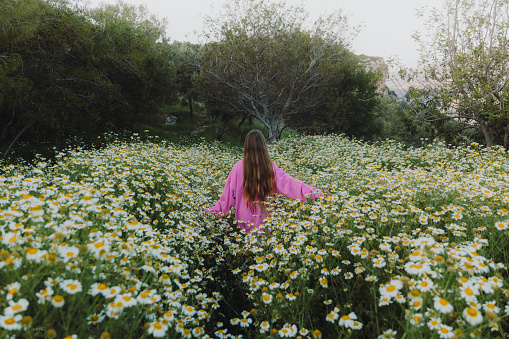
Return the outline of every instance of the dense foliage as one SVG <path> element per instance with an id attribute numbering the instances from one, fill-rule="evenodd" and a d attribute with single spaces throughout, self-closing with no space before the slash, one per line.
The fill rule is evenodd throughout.
<path id="1" fill-rule="evenodd" d="M 268 2 L 261 0 L 232 0 L 226 4 L 224 13 L 208 20 L 205 34 L 209 41 L 203 46 L 198 61 L 202 72 L 197 80 L 202 98 L 214 116 L 220 115 L 220 119 L 227 123 L 231 118 L 248 115 L 259 121 L 267 128 L 269 142 L 276 141 L 285 127 L 293 127 L 311 133 L 355 131 L 359 124 L 354 118 L 370 115 L 374 104 L 377 77 L 375 73 L 366 72 L 349 50 L 349 35 L 354 29 L 350 28 L 346 17 L 339 12 L 318 20 L 310 26 L 308 15 L 302 6 L 289 6 L 282 1 Z"/>
<path id="2" fill-rule="evenodd" d="M 44 11 L 39 11 L 30 32 L 19 38 L 8 38 L 0 41 L 2 53 L 8 56 L 8 63 L 2 65 L 4 81 L 0 82 L 0 93 L 5 93 L 0 99 L 0 123 L 2 127 L 0 142 L 8 152 L 19 137 L 28 140 L 48 141 L 55 143 L 63 142 L 71 136 L 85 138 L 89 143 L 101 133 L 113 130 L 136 130 L 136 122 L 144 115 L 156 114 L 163 105 L 174 103 L 177 98 L 176 70 L 173 61 L 174 55 L 173 50 L 167 42 L 156 42 L 153 31 L 114 16 L 107 20 L 94 22 L 86 9 L 69 9 L 64 3 L 42 3 Z M 1 12 L 11 22 L 15 22 L 32 9 L 21 7 L 19 13 Z"/>
<path id="3" fill-rule="evenodd" d="M 502 144 L 509 151 L 509 84 L 508 79 L 509 65 L 509 4 L 506 0 L 448 0 L 443 2 L 442 7 L 432 11 L 427 19 L 425 32 L 413 35 L 419 45 L 421 54 L 419 63 L 421 67 L 415 70 L 403 68 L 400 73 L 405 78 L 414 82 L 407 94 L 407 99 L 416 115 L 429 122 L 450 121 L 459 124 L 462 130 L 476 129 L 482 134 L 485 145 L 490 146 L 496 143 Z"/>
<path id="4" fill-rule="evenodd" d="M 508 325 L 509 291 L 507 270 L 509 231 L 509 159 L 501 148 L 484 149 L 475 144 L 450 149 L 441 144 L 405 151 L 399 143 L 385 142 L 374 146 L 337 136 L 287 138 L 269 147 L 274 162 L 294 177 L 331 192 L 324 198 L 302 202 L 278 196 L 270 206 L 270 235 L 242 234 L 233 223 L 233 211 L 225 219 L 215 220 L 202 212 L 217 201 L 231 167 L 242 156 L 241 150 L 227 148 L 217 143 L 188 146 L 132 140 L 128 143 L 114 141 L 102 150 L 68 149 L 58 154 L 53 164 L 40 157 L 34 166 L 2 166 L 0 172 L 0 338 L 29 334 L 39 337 L 80 337 L 112 338 L 169 337 L 277 337 L 328 338 L 341 336 L 389 338 L 399 336 L 435 338 L 483 338 L 504 333 Z"/>

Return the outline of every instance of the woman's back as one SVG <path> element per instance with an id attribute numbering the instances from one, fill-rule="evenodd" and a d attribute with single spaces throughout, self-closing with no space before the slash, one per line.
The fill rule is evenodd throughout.
<path id="1" fill-rule="evenodd" d="M 236 207 L 235 217 L 238 225 L 244 229 L 248 233 L 253 229 L 258 229 L 268 215 L 268 211 L 262 212 L 258 204 L 248 205 L 243 191 L 244 175 L 244 161 L 240 160 L 235 164 L 228 177 L 222 194 L 215 206 L 207 210 L 207 213 L 214 213 L 220 217 L 227 215 L 233 205 Z M 298 180 L 293 178 L 281 169 L 275 165 L 272 165 L 274 175 L 275 193 L 282 194 L 293 199 L 297 199 L 305 201 L 309 198 L 315 198 L 321 196 L 321 191 Z"/>

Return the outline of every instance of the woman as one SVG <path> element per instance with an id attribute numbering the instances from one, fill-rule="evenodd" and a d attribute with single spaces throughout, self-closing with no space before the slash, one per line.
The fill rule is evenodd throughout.
<path id="1" fill-rule="evenodd" d="M 232 206 L 236 206 L 235 217 L 239 226 L 245 230 L 246 234 L 254 229 L 258 229 L 268 215 L 268 212 L 263 204 L 272 193 L 279 193 L 293 199 L 299 199 L 304 201 L 322 196 L 322 191 L 293 178 L 273 164 L 269 155 L 263 134 L 258 130 L 254 130 L 246 134 L 243 159 L 236 163 L 228 176 L 222 195 L 214 207 L 207 209 L 206 213 L 215 213 L 216 217 L 221 217 L 228 214 Z"/>

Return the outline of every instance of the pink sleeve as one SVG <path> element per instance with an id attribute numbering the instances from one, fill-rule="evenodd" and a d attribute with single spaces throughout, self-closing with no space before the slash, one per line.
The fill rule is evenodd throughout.
<path id="1" fill-rule="evenodd" d="M 274 165 L 275 169 L 275 175 L 276 191 L 290 198 L 305 201 L 309 198 L 305 197 L 307 196 L 312 199 L 319 197 L 322 192 L 318 189 L 308 185 L 299 180 L 295 179 L 289 175 L 281 169 Z"/>
<path id="2" fill-rule="evenodd" d="M 237 171 L 237 169 L 235 165 L 229 174 L 224 188 L 220 198 L 214 206 L 210 208 L 206 209 L 206 213 L 215 213 L 218 217 L 222 217 L 229 213 L 230 210 L 236 201 L 235 186 Z"/>

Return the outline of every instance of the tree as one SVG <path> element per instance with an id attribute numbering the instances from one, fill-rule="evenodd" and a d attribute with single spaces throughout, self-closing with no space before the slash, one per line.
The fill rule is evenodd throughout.
<path id="1" fill-rule="evenodd" d="M 332 75 L 321 71 L 327 64 L 338 60 L 343 50 L 347 48 L 352 33 L 345 16 L 335 13 L 326 18 L 319 18 L 311 28 L 305 27 L 308 16 L 302 7 L 287 6 L 284 2 L 269 3 L 262 0 L 233 0 L 225 4 L 225 13 L 215 18 L 209 17 L 207 21 L 208 42 L 203 46 L 199 64 L 201 72 L 199 81 L 206 82 L 209 89 L 214 88 L 219 90 L 211 92 L 201 92 L 206 101 L 220 103 L 223 110 L 239 115 L 250 115 L 267 127 L 269 143 L 275 141 L 282 124 L 300 112 L 307 111 L 322 104 L 323 97 L 320 88 L 331 80 Z"/>
<path id="2" fill-rule="evenodd" d="M 24 66 L 16 70 L 15 76 L 30 84 L 29 88 L 18 102 L 3 102 L 0 106 L 0 116 L 7 121 L 4 137 L 9 137 L 13 140 L 5 153 L 7 155 L 10 149 L 23 133 L 27 133 L 32 125 L 38 127 L 38 137 L 56 139 L 60 137 L 65 138 L 70 135 L 84 135 L 104 126 L 106 121 L 111 122 L 107 103 L 119 98 L 114 88 L 101 71 L 96 42 L 97 30 L 95 26 L 83 17 L 65 8 L 48 7 L 41 17 L 41 24 L 33 36 L 10 45 L 6 52 L 18 55 Z"/>
<path id="3" fill-rule="evenodd" d="M 168 42 L 166 34 L 167 21 L 165 18 L 161 19 L 148 12 L 146 5 L 134 6 L 119 0 L 114 4 L 107 4 L 103 3 L 100 7 L 89 10 L 87 14 L 100 28 L 102 33 L 101 48 L 107 61 L 105 68 L 108 78 L 118 85 L 122 96 L 128 104 L 128 109 L 129 129 L 134 132 L 136 123 L 142 116 L 156 113 L 162 105 L 174 103 L 177 99 L 178 84 L 175 65 L 178 55 Z"/>
<path id="4" fill-rule="evenodd" d="M 150 13 L 146 5 L 142 5 L 136 6 L 125 2 L 121 0 L 116 0 L 118 1 L 114 4 L 101 3 L 99 7 L 95 8 L 89 10 L 88 15 L 93 19 L 95 23 L 102 27 L 115 21 L 121 21 L 128 24 L 132 27 L 136 28 L 142 31 L 145 36 L 149 38 L 152 43 L 159 41 L 167 40 L 166 33 L 168 22 L 166 18 L 160 18 L 155 15 Z"/>
<path id="5" fill-rule="evenodd" d="M 115 19 L 100 25 L 93 22 L 83 9 L 70 9 L 64 1 L 49 4 L 33 36 L 12 43 L 5 48 L 5 53 L 17 56 L 24 64 L 11 72 L 11 78 L 18 79 L 26 84 L 24 91 L 17 101 L 3 100 L 0 104 L 0 123 L 3 127 L 0 142 L 9 142 L 4 158 L 19 138 L 24 134 L 30 133 L 31 138 L 63 144 L 71 135 L 91 139 L 104 131 L 113 130 L 135 129 L 135 123 L 144 115 L 154 114 L 163 105 L 175 102 L 177 98 L 176 74 L 171 49 L 166 42 L 155 42 L 152 35 L 126 21 Z"/>
<path id="6" fill-rule="evenodd" d="M 366 71 L 359 61 L 359 57 L 344 49 L 342 53 L 338 52 L 336 61 L 329 63 L 320 71 L 326 73 L 331 77 L 327 84 L 320 88 L 321 104 L 311 108 L 307 111 L 303 110 L 286 123 L 292 128 L 310 134 L 335 133 L 345 133 L 346 135 L 367 138 L 374 133 L 372 121 L 374 117 L 373 113 L 380 96 L 376 91 L 379 73 L 370 71 Z"/>
<path id="7" fill-rule="evenodd" d="M 30 37 L 34 34 L 38 27 L 41 15 L 43 14 L 44 4 L 43 0 L 27 0 L 23 1 L 15 0 L 3 0 L 0 4 L 0 107 L 12 107 L 20 102 L 26 93 L 30 88 L 30 82 L 20 75 L 18 71 L 22 64 L 21 56 L 16 53 L 10 53 L 8 50 L 10 46 Z M 17 114 L 13 109 L 3 114 L 0 113 L 0 141 L 6 138 L 7 132 L 12 125 Z"/>
<path id="8" fill-rule="evenodd" d="M 175 55 L 175 59 L 177 79 L 179 90 L 178 89 L 179 94 L 182 98 L 182 102 L 188 105 L 191 119 L 193 117 L 194 109 L 193 103 L 197 98 L 198 95 L 196 87 L 195 80 L 198 74 L 199 70 L 195 61 L 197 52 L 200 46 L 185 42 L 178 42 L 174 41 L 171 46 L 173 48 Z"/>
<path id="9" fill-rule="evenodd" d="M 427 24 L 428 36 L 417 35 L 413 36 L 420 45 L 421 59 L 420 58 L 421 71 L 402 69 L 400 74 L 408 80 L 419 81 L 419 86 L 413 86 L 407 94 L 407 98 L 411 104 L 415 113 L 427 121 L 448 120 L 452 119 L 460 123 L 464 129 L 475 128 L 481 131 L 488 147 L 494 144 L 498 129 L 504 128 L 503 145 L 509 151 L 509 114 L 507 106 L 509 98 L 509 3 L 504 0 L 447 0 L 442 10 L 434 9 Z"/>

